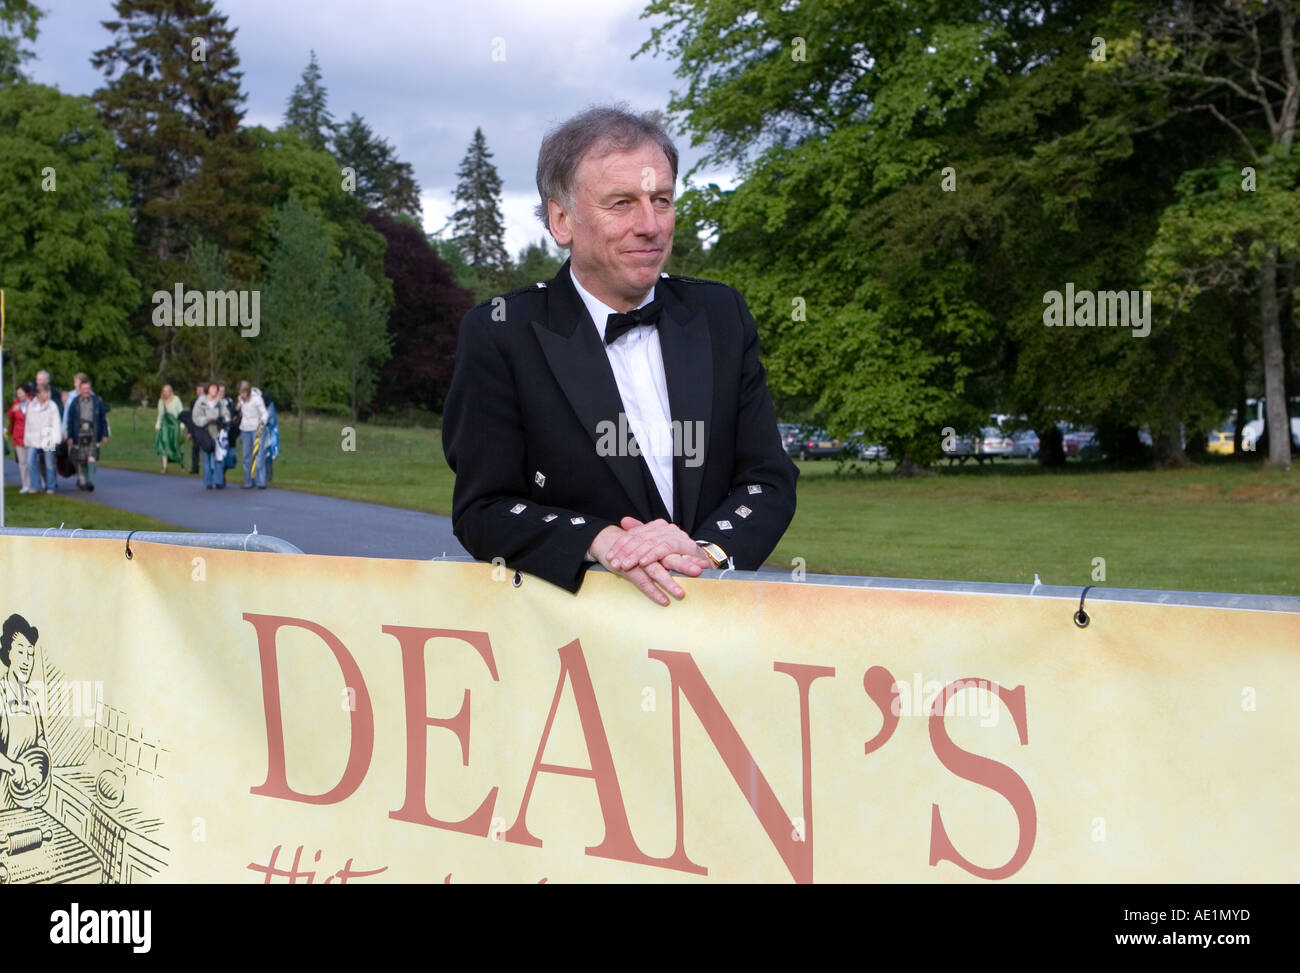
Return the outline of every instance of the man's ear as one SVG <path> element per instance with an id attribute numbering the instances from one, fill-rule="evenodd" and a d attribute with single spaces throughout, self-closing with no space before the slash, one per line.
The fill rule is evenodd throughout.
<path id="1" fill-rule="evenodd" d="M 548 199 L 548 220 L 552 235 L 559 247 L 568 247 L 572 242 L 573 234 L 569 215 L 555 199 Z"/>

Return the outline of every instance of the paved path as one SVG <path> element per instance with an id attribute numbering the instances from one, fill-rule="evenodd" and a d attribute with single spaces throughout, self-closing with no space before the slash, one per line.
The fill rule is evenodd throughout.
<path id="1" fill-rule="evenodd" d="M 236 533 L 258 532 L 279 537 L 312 554 L 424 559 L 442 556 L 468 556 L 452 532 L 450 517 L 282 489 L 273 485 L 264 490 L 241 490 L 242 472 L 223 490 L 204 490 L 200 476 L 173 471 L 165 475 L 109 468 L 99 469 L 93 494 L 77 490 L 74 479 L 59 480 L 59 495 L 148 515 L 189 530 Z M 6 481 L 17 486 L 19 474 L 11 456 L 5 462 Z"/>

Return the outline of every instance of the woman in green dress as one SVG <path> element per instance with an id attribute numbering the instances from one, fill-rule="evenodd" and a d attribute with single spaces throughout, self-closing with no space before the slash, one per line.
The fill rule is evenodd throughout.
<path id="1" fill-rule="evenodd" d="M 173 392 L 171 385 L 164 385 L 158 401 L 157 420 L 155 424 L 156 435 L 154 445 L 154 452 L 162 458 L 162 474 L 166 473 L 169 460 L 183 464 L 183 455 L 181 451 L 181 442 L 182 428 L 178 418 L 182 408 L 181 400 Z"/>

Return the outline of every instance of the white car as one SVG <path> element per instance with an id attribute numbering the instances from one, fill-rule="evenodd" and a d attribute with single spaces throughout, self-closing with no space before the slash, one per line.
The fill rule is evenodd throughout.
<path id="1" fill-rule="evenodd" d="M 995 456 L 1008 457 L 1012 456 L 1015 446 L 1013 440 L 996 427 L 989 426 L 981 429 L 981 436 L 976 448 L 976 452 L 985 456 Z"/>

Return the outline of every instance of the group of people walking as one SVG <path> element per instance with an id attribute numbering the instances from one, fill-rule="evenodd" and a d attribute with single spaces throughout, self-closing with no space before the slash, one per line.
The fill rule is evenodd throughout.
<path id="1" fill-rule="evenodd" d="M 42 369 L 37 372 L 34 380 L 21 383 L 16 387 L 14 399 L 6 411 L 6 432 L 13 445 L 19 468 L 21 494 L 56 493 L 58 475 L 76 476 L 78 489 L 93 491 L 99 449 L 109 441 L 108 405 L 94 393 L 88 375 L 80 372 L 74 376 L 73 389 L 65 394 L 51 383 L 48 371 Z"/>
<path id="2" fill-rule="evenodd" d="M 170 462 L 184 468 L 183 440 L 191 441 L 191 473 L 200 474 L 206 489 L 225 489 L 227 470 L 235 468 L 242 453 L 245 489 L 264 488 L 272 481 L 274 459 L 279 455 L 278 419 L 273 397 L 243 380 L 238 386 L 236 399 L 228 398 L 224 382 L 197 383 L 193 402 L 188 410 L 170 385 L 163 386 L 157 405 L 154 451 L 162 460 L 161 473 L 166 474 Z M 20 382 L 6 411 L 5 432 L 14 448 L 20 475 L 20 494 L 56 493 L 59 476 L 76 476 L 78 489 L 93 491 L 99 451 L 110 440 L 109 407 L 94 391 L 85 373 L 76 373 L 71 392 L 63 393 L 51 382 L 49 372 L 41 369 L 32 381 Z"/>
<path id="3" fill-rule="evenodd" d="M 225 489 L 225 470 L 237 468 L 236 437 L 243 459 L 244 489 L 265 489 L 272 477 L 273 463 L 279 452 L 278 423 L 274 401 L 270 396 L 243 380 L 238 386 L 236 399 L 228 398 L 224 382 L 196 383 L 194 401 L 187 411 L 170 385 L 164 387 L 159 399 L 154 450 L 162 459 L 162 473 L 166 474 L 169 461 L 183 465 L 182 429 L 191 441 L 191 473 L 201 473 L 205 489 Z"/>

